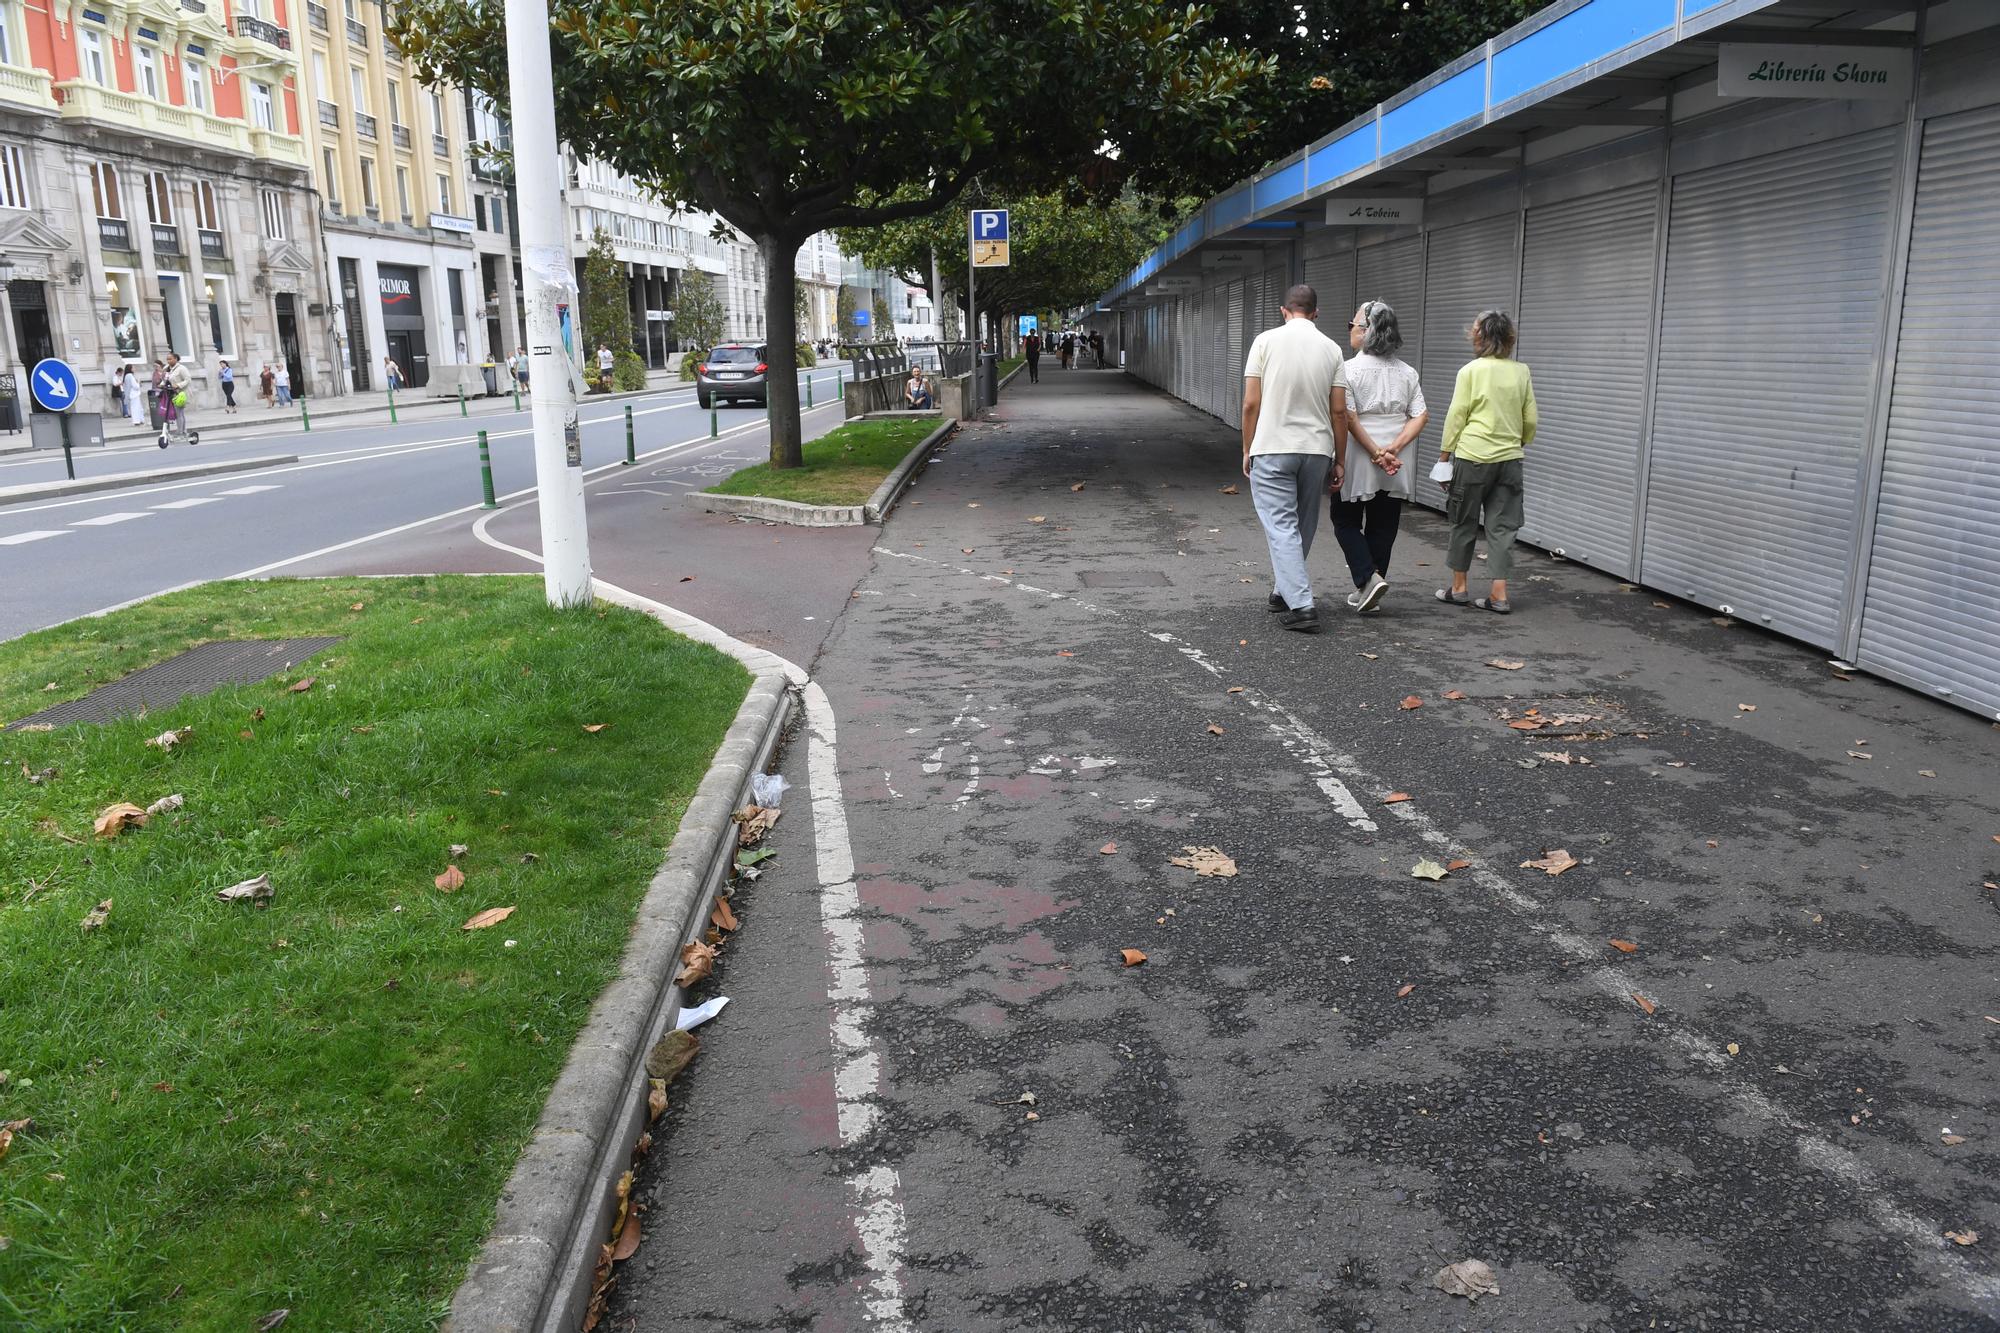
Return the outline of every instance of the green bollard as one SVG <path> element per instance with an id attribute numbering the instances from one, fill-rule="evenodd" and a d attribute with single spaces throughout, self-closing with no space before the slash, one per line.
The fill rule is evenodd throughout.
<path id="1" fill-rule="evenodd" d="M 483 498 L 482 508 L 490 510 L 499 507 L 496 501 L 491 467 L 488 434 L 485 429 L 480 429 L 477 433 L 480 463 L 482 476 Z"/>
<path id="2" fill-rule="evenodd" d="M 465 391 L 463 384 L 461 382 L 458 386 L 458 394 L 461 410 L 461 415 L 464 419 L 469 416 Z"/>
<path id="3" fill-rule="evenodd" d="M 813 395 L 813 378 L 809 374 L 806 380 L 806 407 L 810 409 L 814 406 Z"/>
<path id="4" fill-rule="evenodd" d="M 715 439 L 718 435 L 717 409 L 711 405 L 710 412 L 710 437 Z"/>
<path id="5" fill-rule="evenodd" d="M 836 401 L 844 399 L 844 388 L 842 375 L 842 371 L 838 366 L 836 369 Z"/>
<path id="6" fill-rule="evenodd" d="M 517 377 L 513 382 L 512 389 L 514 405 L 514 410 L 518 413 L 521 409 L 519 382 Z"/>
<path id="7" fill-rule="evenodd" d="M 626 456 L 623 465 L 630 466 L 636 464 L 635 440 L 632 406 L 628 403 L 624 408 L 625 433 L 626 441 Z"/>
<path id="8" fill-rule="evenodd" d="M 389 417 L 392 424 L 397 423 L 398 419 L 395 401 L 395 396 L 393 388 L 386 390 L 389 412 Z"/>
<path id="9" fill-rule="evenodd" d="M 300 403 L 302 425 L 305 432 L 309 433 L 311 429 L 309 411 L 306 402 L 301 398 Z"/>

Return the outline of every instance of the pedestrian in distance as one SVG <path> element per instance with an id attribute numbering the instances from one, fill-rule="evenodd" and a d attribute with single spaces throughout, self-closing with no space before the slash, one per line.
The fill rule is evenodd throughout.
<path id="1" fill-rule="evenodd" d="M 402 387 L 402 369 L 392 356 L 384 355 L 383 360 L 384 379 L 389 391 L 393 393 Z"/>
<path id="2" fill-rule="evenodd" d="M 119 368 L 119 384 L 124 414 L 134 425 L 143 426 L 147 424 L 147 419 L 144 401 L 144 393 L 139 376 L 130 366 Z"/>
<path id="3" fill-rule="evenodd" d="M 162 408 L 163 421 L 169 422 L 180 421 L 185 436 L 185 416 L 188 405 L 188 392 L 192 382 L 192 374 L 176 353 L 170 352 L 166 360 L 161 390 L 164 397 Z M 168 448 L 168 434 L 163 430 L 158 440 L 158 446 L 162 449 Z"/>
<path id="4" fill-rule="evenodd" d="M 1095 359 L 1096 367 L 1100 369 L 1105 367 L 1104 352 L 1105 341 L 1101 331 L 1093 331 L 1089 336 L 1089 344 Z"/>
<path id="5" fill-rule="evenodd" d="M 1300 284 L 1288 289 L 1280 313 L 1284 322 L 1257 335 L 1246 357 L 1241 434 L 1243 474 L 1249 479 L 1252 499 L 1266 536 L 1275 578 L 1268 608 L 1281 615 L 1282 629 L 1317 634 L 1321 628 L 1306 564 L 1325 498 L 1342 486 L 1347 427 L 1346 393 L 1342 353 L 1316 326 L 1317 294 L 1310 285 Z"/>
<path id="6" fill-rule="evenodd" d="M 153 364 L 150 390 L 152 403 L 155 409 L 163 416 L 166 403 L 163 391 L 166 375 L 166 366 L 163 359 L 156 358 Z"/>
<path id="7" fill-rule="evenodd" d="M 529 380 L 530 362 L 525 347 L 518 347 L 514 361 L 516 368 L 516 378 L 523 391 L 527 390 L 529 386 Z"/>
<path id="8" fill-rule="evenodd" d="M 1466 333 L 1477 356 L 1459 370 L 1440 445 L 1440 461 L 1433 475 L 1447 490 L 1447 516 L 1451 524 L 1446 563 L 1452 572 L 1451 588 L 1436 591 L 1438 600 L 1504 614 L 1511 613 L 1507 584 L 1515 539 L 1523 519 L 1523 456 L 1537 432 L 1538 415 L 1529 368 L 1513 358 L 1517 331 L 1510 315 L 1489 309 L 1477 317 Z M 1487 571 L 1492 581 L 1488 596 L 1472 598 L 1467 583 L 1483 516 L 1487 539 Z"/>
<path id="9" fill-rule="evenodd" d="M 608 392 L 612 388 L 615 357 L 607 343 L 600 342 L 597 351 L 597 362 L 600 383 L 603 389 Z"/>
<path id="10" fill-rule="evenodd" d="M 1356 354 L 1346 361 L 1348 443 L 1344 481 L 1333 507 L 1333 524 L 1356 590 L 1346 601 L 1360 612 L 1375 612 L 1388 590 L 1387 574 L 1404 502 L 1414 498 L 1414 472 L 1404 457 L 1429 420 L 1418 372 L 1395 355 L 1403 344 L 1395 311 L 1384 302 L 1368 301 L 1358 308 L 1349 324 L 1349 343 Z"/>
<path id="11" fill-rule="evenodd" d="M 1023 347 L 1030 383 L 1039 383 L 1039 365 L 1041 357 L 1041 339 L 1038 333 L 1030 333 L 1023 343 Z"/>
<path id="12" fill-rule="evenodd" d="M 933 396 L 921 369 L 913 366 L 910 370 L 904 391 L 905 407 L 914 410 L 929 410 L 933 405 Z"/>
<path id="13" fill-rule="evenodd" d="M 225 400 L 225 413 L 234 414 L 238 411 L 235 396 L 235 377 L 233 369 L 227 360 L 218 360 L 217 378 Z"/>
<path id="14" fill-rule="evenodd" d="M 275 407 L 275 387 L 276 377 L 270 364 L 266 362 L 261 365 L 259 377 L 259 396 L 268 409 Z"/>
<path id="15" fill-rule="evenodd" d="M 291 405 L 293 401 L 288 363 L 281 359 L 274 368 L 274 387 L 276 398 L 276 405 L 282 406 Z"/>

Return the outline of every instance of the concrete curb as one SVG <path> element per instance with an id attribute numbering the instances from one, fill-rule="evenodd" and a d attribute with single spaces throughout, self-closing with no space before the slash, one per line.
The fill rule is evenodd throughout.
<path id="1" fill-rule="evenodd" d="M 929 451 L 944 441 L 959 423 L 948 418 L 911 449 L 864 503 L 857 505 L 813 505 L 764 497 L 723 495 L 694 491 L 683 496 L 686 502 L 706 512 L 740 515 L 767 521 L 806 527 L 879 525 L 911 481 Z"/>
<path id="2" fill-rule="evenodd" d="M 751 778 L 769 762 L 794 705 L 786 672 L 760 669 L 708 772 L 689 803 L 665 859 L 642 901 L 616 977 L 599 996 L 545 1104 L 542 1115 L 498 1199 L 495 1222 L 468 1275 L 455 1294 L 444 1328 L 450 1333 L 571 1333 L 580 1326 L 591 1295 L 597 1259 L 615 1214 L 615 1183 L 630 1166 L 632 1149 L 648 1121 L 645 1058 L 681 1006 L 681 990 L 672 983 L 683 942 L 699 937 L 715 893 L 733 861 L 737 830 L 730 817 L 745 802 Z"/>
<path id="3" fill-rule="evenodd" d="M 119 473 L 55 482 L 26 484 L 0 488 L 0 505 L 138 486 L 153 483 L 252 470 L 298 462 L 297 455 L 277 455 L 227 461 L 219 461 L 182 467 Z"/>
<path id="4" fill-rule="evenodd" d="M 1025 371 L 1026 365 L 1025 360 L 1022 364 L 1018 365 L 998 382 L 996 390 L 1004 390 L 1011 382 Z"/>

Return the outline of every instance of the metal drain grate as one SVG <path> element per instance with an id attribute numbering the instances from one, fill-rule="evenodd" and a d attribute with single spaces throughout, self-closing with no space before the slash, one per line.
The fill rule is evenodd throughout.
<path id="1" fill-rule="evenodd" d="M 204 644 L 94 690 L 86 696 L 57 705 L 8 725 L 5 731 L 30 726 L 62 726 L 80 722 L 97 723 L 167 708 L 190 696 L 204 694 L 225 685 L 261 681 L 310 659 L 341 641 L 338 636 L 280 640 L 223 641 Z"/>
<path id="2" fill-rule="evenodd" d="M 1167 576 L 1158 570 L 1089 570 L 1078 575 L 1081 586 L 1089 588 L 1145 587 L 1161 587 L 1170 586 Z"/>

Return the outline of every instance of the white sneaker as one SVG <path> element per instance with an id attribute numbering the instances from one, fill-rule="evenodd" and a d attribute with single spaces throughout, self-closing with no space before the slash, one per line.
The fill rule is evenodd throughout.
<path id="1" fill-rule="evenodd" d="M 1357 611 L 1364 612 L 1372 611 L 1378 606 L 1390 586 L 1378 573 L 1371 576 L 1368 584 L 1356 596 L 1355 603 Z"/>

